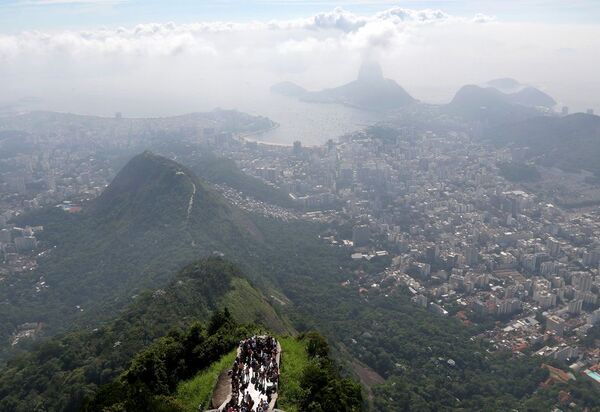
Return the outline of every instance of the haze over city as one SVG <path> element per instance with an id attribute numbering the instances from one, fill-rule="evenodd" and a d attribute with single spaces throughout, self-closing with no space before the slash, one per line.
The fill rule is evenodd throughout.
<path id="1" fill-rule="evenodd" d="M 498 77 L 510 77 L 538 87 L 554 96 L 557 101 L 576 110 L 597 109 L 600 90 L 597 69 L 600 64 L 600 30 L 592 17 L 600 15 L 598 3 L 590 1 L 569 2 L 568 6 L 559 1 L 459 2 L 319 2 L 212 2 L 196 7 L 190 2 L 174 2 L 167 7 L 159 2 L 115 1 L 6 1 L 0 4 L 0 80 L 3 92 L 0 101 L 4 111 L 14 108 L 31 108 L 104 115 L 119 111 L 131 116 L 163 116 L 221 107 L 256 112 L 271 105 L 267 88 L 278 81 L 291 80 L 309 89 L 319 89 L 346 82 L 354 78 L 362 61 L 366 58 L 378 60 L 387 76 L 402 85 L 417 99 L 431 103 L 447 103 L 463 84 L 479 84 Z"/>
<path id="2" fill-rule="evenodd" d="M 600 412 L 600 3 L 595 0 L 0 0 L 0 412 L 433 412 L 442 411 Z"/>

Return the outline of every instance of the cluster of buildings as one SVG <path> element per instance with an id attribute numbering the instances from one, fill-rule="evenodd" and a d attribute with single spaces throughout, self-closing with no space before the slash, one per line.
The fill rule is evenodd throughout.
<path id="1" fill-rule="evenodd" d="M 95 197 L 103 190 L 114 173 L 107 160 L 96 159 L 87 149 L 76 150 L 63 148 L 51 150 L 45 150 L 42 144 L 39 149 L 27 154 L 21 154 L 0 158 L 0 169 L 7 171 L 0 174 L 0 279 L 6 279 L 12 274 L 17 274 L 36 267 L 36 256 L 43 250 L 38 250 L 38 240 L 36 236 L 44 227 L 20 227 L 13 222 L 14 218 L 26 212 L 46 207 L 57 206 L 68 212 L 76 212 L 80 211 L 79 202 Z"/>
<path id="2" fill-rule="evenodd" d="M 173 117 L 145 119 L 123 118 L 119 113 L 113 118 L 106 118 L 47 112 L 34 112 L 21 115 L 0 117 L 0 281 L 9 279 L 13 275 L 35 268 L 37 255 L 41 253 L 35 233 L 44 228 L 16 227 L 12 220 L 23 213 L 45 207 L 58 207 L 70 213 L 78 213 L 81 209 L 81 203 L 98 196 L 110 182 L 123 161 L 149 147 L 164 145 L 173 139 L 182 142 L 214 141 L 222 138 L 223 131 L 233 130 L 239 133 L 246 133 L 274 126 L 269 119 L 226 110 L 216 110 L 212 112 Z"/>
<path id="3" fill-rule="evenodd" d="M 553 198 L 576 197 L 572 184 L 566 193 L 549 178 L 537 186 L 509 182 L 501 176 L 500 166 L 517 158 L 509 149 L 497 149 L 473 139 L 468 132 L 459 128 L 375 127 L 340 137 L 317 147 L 269 145 L 245 140 L 252 131 L 274 126 L 262 118 L 243 118 L 233 112 L 218 112 L 209 116 L 156 119 L 146 122 L 117 118 L 99 126 L 93 118 L 82 124 L 67 121 L 51 135 L 35 134 L 38 143 L 33 151 L 0 158 L 0 281 L 17 272 L 35 267 L 38 228 L 12 226 L 9 220 L 23 211 L 53 204 L 73 213 L 79 211 L 77 201 L 97 196 L 113 176 L 114 155 L 98 156 L 98 145 L 118 151 L 141 142 L 164 141 L 174 135 L 187 137 L 186 155 L 207 150 L 235 161 L 241 170 L 290 195 L 286 207 L 250 198 L 224 185 L 215 186 L 228 200 L 243 209 L 284 220 L 311 219 L 327 224 L 328 242 L 348 250 L 348 257 L 357 265 L 374 261 L 385 270 L 353 272 L 343 286 L 356 288 L 359 293 L 379 293 L 388 289 L 406 289 L 414 304 L 441 316 L 454 316 L 465 323 L 485 326 L 484 336 L 495 350 L 510 350 L 565 361 L 576 371 L 594 371 L 600 369 L 600 352 L 584 342 L 591 327 L 600 327 L 600 208 L 594 207 L 571 209 L 559 208 Z M 238 134 L 222 133 L 224 123 Z M 163 154 L 177 156 L 174 145 Z M 590 185 L 576 190 L 597 190 Z M 43 288 L 43 278 L 36 287 Z M 71 136 L 70 145 L 63 144 Z"/>
<path id="4" fill-rule="evenodd" d="M 388 259 L 383 272 L 369 274 L 357 271 L 343 285 L 357 288 L 360 293 L 378 292 L 385 287 L 407 288 L 415 304 L 441 316 L 455 316 L 467 323 L 487 326 L 483 336 L 497 349 L 517 351 L 565 361 L 576 370 L 594 367 L 600 362 L 599 352 L 581 343 L 590 327 L 600 324 L 600 215 L 597 208 L 564 210 L 554 204 L 549 196 L 508 181 L 501 176 L 499 164 L 513 161 L 513 154 L 508 149 L 493 149 L 458 131 L 425 131 L 407 127 L 398 129 L 372 128 L 345 136 L 320 147 L 306 148 L 297 143 L 292 147 L 249 144 L 228 147 L 221 154 L 234 159 L 244 171 L 290 193 L 300 210 L 316 210 L 328 216 L 324 221 L 347 229 L 327 238 L 331 243 L 347 249 L 352 260 Z"/>

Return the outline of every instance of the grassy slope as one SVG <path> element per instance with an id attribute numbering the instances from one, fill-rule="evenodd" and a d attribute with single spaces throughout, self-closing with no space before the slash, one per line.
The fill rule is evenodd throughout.
<path id="1" fill-rule="evenodd" d="M 298 400 L 302 392 L 300 385 L 300 381 L 303 370 L 308 362 L 308 356 L 305 349 L 306 343 L 304 340 L 298 340 L 293 337 L 278 338 L 282 348 L 280 391 L 277 404 L 277 407 L 288 412 L 294 412 L 298 411 Z"/>
<path id="2" fill-rule="evenodd" d="M 222 306 L 226 306 L 236 320 L 241 322 L 261 324 L 266 326 L 271 330 L 277 333 L 293 333 L 294 329 L 287 321 L 283 320 L 279 316 L 263 295 L 256 289 L 251 286 L 247 280 L 240 278 L 234 278 L 231 283 L 232 289 L 222 298 Z"/>
<path id="3" fill-rule="evenodd" d="M 211 395 L 215 387 L 218 377 L 222 371 L 231 367 L 236 355 L 236 350 L 235 349 L 218 361 L 214 363 L 208 368 L 198 374 L 193 378 L 180 384 L 177 389 L 176 397 L 184 407 L 186 411 L 194 412 L 198 410 L 198 405 L 202 405 L 206 409 L 210 403 Z"/>
<path id="4" fill-rule="evenodd" d="M 232 318 L 241 323 L 247 323 L 250 317 L 242 309 L 247 307 L 249 312 L 262 321 L 262 328 L 269 330 L 287 330 L 287 321 L 281 320 L 261 293 L 252 287 L 232 265 L 219 259 L 212 258 L 185 268 L 174 277 L 161 296 L 156 297 L 150 292 L 142 294 L 126 311 L 94 332 L 74 332 L 51 339 L 39 348 L 12 362 L 10 366 L 0 371 L 0 410 L 15 410 L 2 408 L 6 400 L 2 398 L 11 393 L 15 401 L 20 400 L 21 410 L 29 410 L 34 398 L 44 398 L 40 402 L 50 410 L 62 410 L 71 400 L 96 391 L 99 385 L 114 379 L 127 368 L 134 354 L 146 348 L 150 342 L 174 329 L 186 329 L 195 321 L 207 321 L 211 312 L 218 307 L 231 307 Z M 244 302 L 243 307 L 237 307 L 236 302 Z M 113 346 L 118 340 L 121 344 L 117 349 Z"/>
<path id="5" fill-rule="evenodd" d="M 308 361 L 308 356 L 305 349 L 306 344 L 305 340 L 300 341 L 293 337 L 277 337 L 282 347 L 282 353 L 280 385 L 281 389 L 278 400 L 278 407 L 288 412 L 298 412 L 297 401 L 301 393 L 300 382 L 302 372 Z M 196 411 L 199 404 L 208 405 L 219 375 L 222 371 L 231 367 L 235 358 L 235 350 L 192 378 L 179 384 L 176 396 L 180 404 L 184 405 L 186 411 Z"/>

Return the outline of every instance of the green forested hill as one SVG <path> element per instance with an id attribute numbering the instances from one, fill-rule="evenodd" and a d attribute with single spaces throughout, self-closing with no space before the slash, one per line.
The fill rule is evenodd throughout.
<path id="1" fill-rule="evenodd" d="M 96 322 L 109 316 L 129 302 L 132 296 L 145 288 L 164 284 L 171 274 L 184 264 L 216 252 L 245 257 L 249 252 L 249 245 L 261 244 L 262 236 L 250 219 L 229 204 L 188 169 L 168 159 L 147 152 L 133 158 L 119 173 L 100 197 L 86 205 L 80 214 L 74 215 L 52 208 L 18 218 L 17 225 L 43 225 L 45 229 L 40 239 L 49 251 L 39 259 L 39 269 L 16 280 L 14 287 L 2 289 L 0 298 L 6 303 L 0 307 L 1 340 L 5 342 L 16 326 L 22 322 L 44 321 L 47 334 L 63 330 L 74 321 Z M 34 284 L 43 275 L 48 288 L 39 293 L 35 292 Z"/>
<path id="2" fill-rule="evenodd" d="M 278 205 L 284 207 L 293 207 L 293 203 L 288 193 L 281 189 L 269 185 L 257 178 L 246 174 L 240 170 L 233 160 L 224 158 L 220 158 L 209 152 L 205 152 L 200 156 L 189 160 L 182 156 L 182 161 L 191 165 L 192 170 L 211 183 L 224 184 L 233 188 L 241 192 L 246 195 L 265 202 Z"/>
<path id="3" fill-rule="evenodd" d="M 262 324 L 271 330 L 281 333 L 289 332 L 289 328 L 267 303 L 261 293 L 250 286 L 239 270 L 233 265 L 220 258 L 210 258 L 190 265 L 179 271 L 165 288 L 144 292 L 116 318 L 94 329 L 83 329 L 60 336 L 35 346 L 31 352 L 11 360 L 5 368 L 0 371 L 0 411 L 68 410 L 75 411 L 80 407 L 84 398 L 93 395 L 99 385 L 110 382 L 127 368 L 133 356 L 155 340 L 174 330 L 186 329 L 195 322 L 207 320 L 212 312 L 226 306 L 232 295 L 254 308 L 255 318 L 263 320 Z M 242 322 L 247 322 L 247 313 L 232 312 L 233 319 Z"/>

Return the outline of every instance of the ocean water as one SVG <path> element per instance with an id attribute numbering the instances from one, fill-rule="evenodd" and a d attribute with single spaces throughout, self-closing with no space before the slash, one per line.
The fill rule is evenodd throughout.
<path id="1" fill-rule="evenodd" d="M 210 111 L 218 107 L 225 109 L 234 109 L 254 115 L 265 116 L 278 123 L 279 127 L 254 137 L 257 140 L 275 144 L 291 145 L 294 141 L 299 140 L 306 146 L 320 145 L 347 133 L 362 129 L 383 119 L 383 114 L 366 111 L 338 104 L 307 103 L 294 98 L 270 93 L 262 88 L 258 93 L 255 89 L 238 92 L 235 96 L 217 93 L 197 93 L 193 97 L 168 94 L 158 97 L 149 93 L 146 99 L 132 94 L 113 100 L 110 95 L 99 95 L 92 98 L 88 95 L 82 95 L 72 99 L 65 99 L 52 97 L 24 102 L 6 108 L 8 113 L 15 111 L 44 110 L 113 117 L 115 112 L 121 112 L 124 117 L 157 117 L 181 115 L 186 113 Z"/>
<path id="2" fill-rule="evenodd" d="M 249 104 L 242 104 L 237 109 L 251 114 L 265 116 L 278 123 L 279 127 L 265 133 L 255 136 L 256 140 L 270 143 L 290 145 L 297 140 L 301 141 L 303 145 L 308 146 L 320 145 L 325 143 L 330 139 L 336 140 L 340 136 L 366 127 L 384 119 L 381 113 L 365 111 L 337 104 L 324 104 L 303 102 L 290 97 L 275 95 L 269 95 L 254 101 Z"/>

